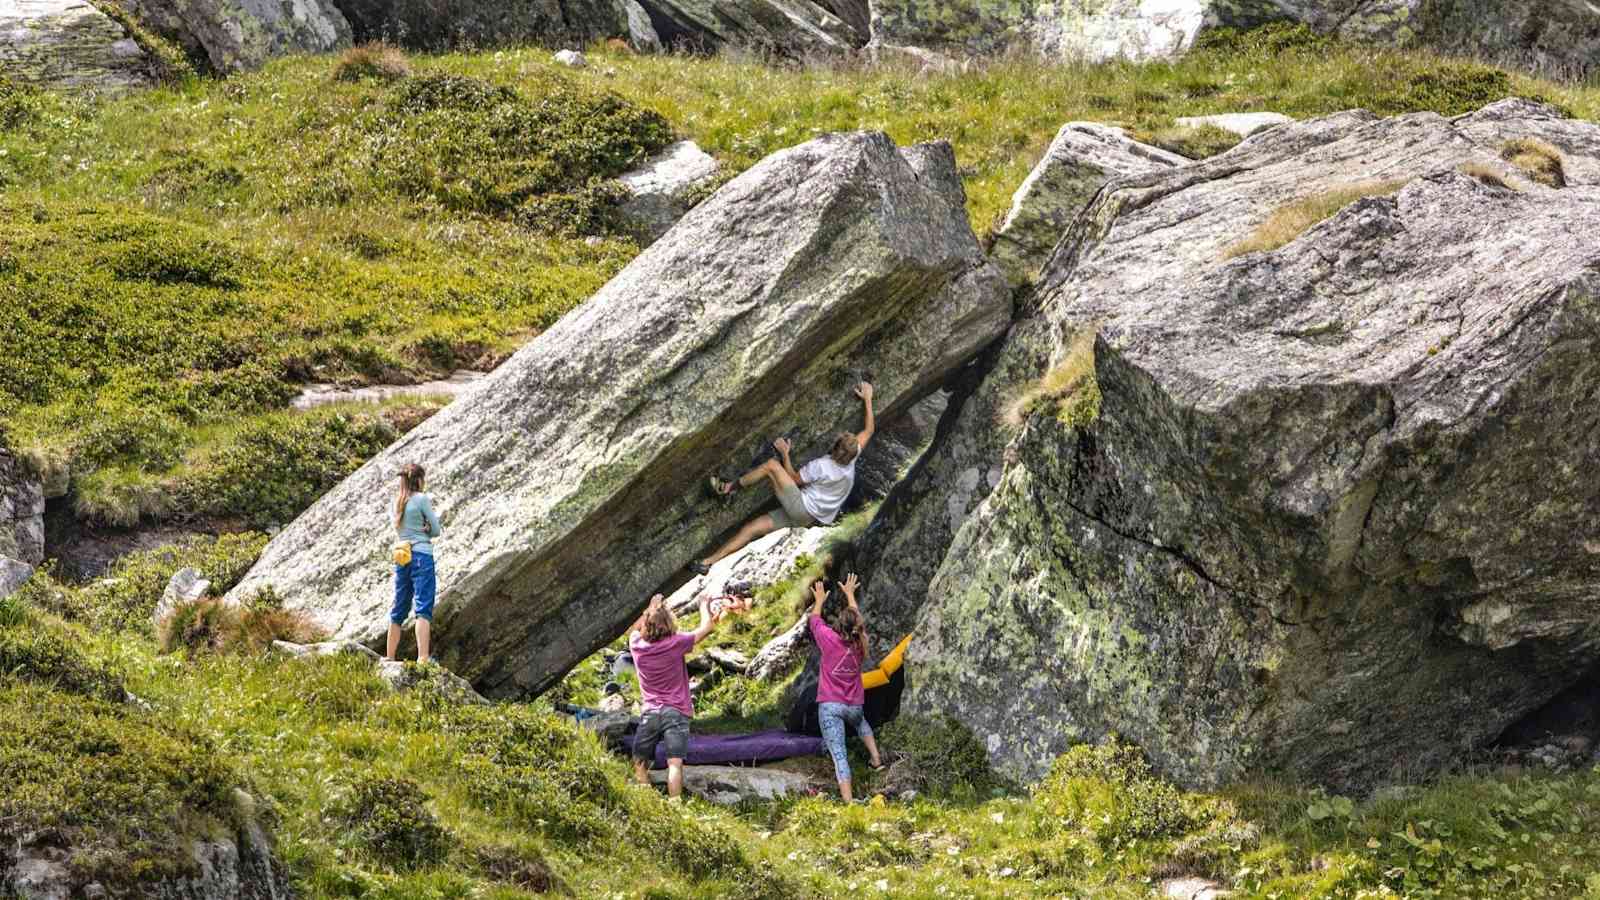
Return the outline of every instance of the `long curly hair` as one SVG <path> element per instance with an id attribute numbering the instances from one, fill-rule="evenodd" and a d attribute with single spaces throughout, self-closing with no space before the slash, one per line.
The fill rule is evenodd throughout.
<path id="1" fill-rule="evenodd" d="M 646 642 L 654 643 L 672 636 L 677 630 L 677 622 L 669 606 L 665 603 L 661 603 L 646 612 L 642 625 L 642 637 Z"/>

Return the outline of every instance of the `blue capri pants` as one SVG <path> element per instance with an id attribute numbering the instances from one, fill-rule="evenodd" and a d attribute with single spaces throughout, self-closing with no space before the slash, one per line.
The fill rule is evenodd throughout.
<path id="1" fill-rule="evenodd" d="M 390 621 L 397 625 L 403 624 L 408 614 L 414 610 L 417 618 L 431 623 L 436 593 L 436 581 L 434 561 L 432 554 L 414 552 L 411 561 L 407 566 L 395 566 L 395 594 L 390 613 Z"/>

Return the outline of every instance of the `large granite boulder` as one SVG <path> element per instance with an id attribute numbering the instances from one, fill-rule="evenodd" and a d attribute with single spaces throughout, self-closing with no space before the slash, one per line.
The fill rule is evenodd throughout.
<path id="1" fill-rule="evenodd" d="M 926 592 L 918 625 L 918 671 L 906 698 L 910 710 L 959 710 L 1007 774 L 1036 777 L 1066 745 L 1116 732 L 1140 743 L 1163 773 L 1197 786 L 1273 771 L 1349 790 L 1440 768 L 1576 681 L 1600 659 L 1599 545 L 1585 542 L 1600 508 L 1595 387 L 1600 380 L 1600 247 L 1570 238 L 1600 225 L 1600 188 L 1590 159 L 1600 129 L 1526 102 L 1509 101 L 1452 121 L 1427 113 L 1382 120 L 1357 112 L 1275 127 L 1206 162 L 1114 182 L 1077 221 L 1045 273 L 1036 303 L 1049 361 L 1037 366 L 995 490 L 964 522 Z M 1241 238 L 1299 200 L 1355 185 L 1370 192 L 1274 249 L 1237 254 Z M 1501 160 L 1504 142 L 1536 135 L 1562 151 L 1568 186 L 1551 189 L 1520 176 Z M 1048 373 L 1087 363 L 1093 379 L 1065 386 Z M 1084 390 L 1098 391 L 1098 415 L 1070 421 Z M 883 575 L 874 570 L 864 597 L 879 603 Z M 941 439 L 972 440 L 986 417 Z"/>
<path id="2" fill-rule="evenodd" d="M 383 40 L 417 50 L 440 51 L 463 45 L 483 47 L 529 44 L 556 46 L 567 43 L 579 45 L 628 33 L 629 0 L 526 0 L 514 3 L 486 3 L 473 0 L 330 0 L 349 22 L 355 42 Z"/>
<path id="3" fill-rule="evenodd" d="M 881 133 L 829 135 L 774 154 L 723 187 L 596 294 L 462 396 L 363 467 L 280 533 L 231 596 L 245 597 L 269 585 L 337 637 L 381 641 L 392 594 L 386 555 L 393 528 L 388 509 L 399 465 L 423 463 L 446 530 L 435 544 L 440 578 L 434 653 L 491 696 L 536 694 L 622 631 L 656 587 L 770 500 L 763 492 L 744 492 L 725 502 L 705 496 L 704 475 L 732 461 L 748 459 L 785 427 L 805 429 L 796 451 L 802 459 L 823 453 L 836 430 L 859 427 L 861 406 L 849 387 L 870 371 L 883 416 L 892 417 L 922 397 L 1002 332 L 1012 310 L 1003 276 L 985 259 L 968 225 L 953 153 L 946 143 L 898 149 Z"/>
<path id="4" fill-rule="evenodd" d="M 1359 0 L 1107 0 L 1095 3 L 1067 3 L 1044 0 L 992 3 L 969 0 L 870 0 L 871 39 L 874 44 L 918 46 L 950 53 L 992 54 L 1007 49 L 1026 49 L 1052 58 L 1101 60 L 1116 57 L 1144 59 L 1176 56 L 1193 47 L 1205 31 L 1222 27 L 1247 29 L 1275 21 L 1303 23 L 1320 32 L 1383 46 L 1422 46 L 1444 52 L 1490 58 L 1497 62 L 1572 77 L 1584 77 L 1600 58 L 1600 8 L 1583 0 Z"/>
<path id="5" fill-rule="evenodd" d="M 1107 181 L 1115 177 L 1140 174 L 1188 164 L 1188 158 L 1130 139 L 1120 128 L 1089 122 L 1072 122 L 1064 125 L 1013 197 L 1012 206 L 992 240 L 990 254 L 1016 286 L 1032 282 L 1068 227 Z"/>
<path id="6" fill-rule="evenodd" d="M 628 197 L 621 203 L 619 211 L 645 245 L 660 238 L 679 220 L 691 205 L 695 191 L 702 190 L 716 177 L 718 162 L 692 141 L 682 140 L 668 146 L 635 169 L 620 176 L 617 180 L 627 189 Z"/>
<path id="7" fill-rule="evenodd" d="M 351 26 L 332 0 L 129 0 L 133 13 L 145 24 L 185 49 L 192 58 L 203 59 L 213 72 L 229 73 L 256 68 L 271 58 L 287 54 L 325 52 L 350 45 Z"/>
<path id="8" fill-rule="evenodd" d="M 114 95 L 156 82 L 154 62 L 123 27 L 86 0 L 14 0 L 0 6 L 0 73 L 17 82 L 39 86 Z"/>
<path id="9" fill-rule="evenodd" d="M 637 0 L 648 14 L 660 42 L 669 49 L 709 53 L 724 48 L 749 50 L 776 57 L 801 60 L 818 55 L 837 55 L 851 50 L 860 43 L 850 25 L 812 0 Z"/>
<path id="10" fill-rule="evenodd" d="M 31 466 L 0 443 L 0 554 L 30 565 L 38 565 L 44 559 L 44 531 L 43 516 L 45 505 L 43 485 Z"/>

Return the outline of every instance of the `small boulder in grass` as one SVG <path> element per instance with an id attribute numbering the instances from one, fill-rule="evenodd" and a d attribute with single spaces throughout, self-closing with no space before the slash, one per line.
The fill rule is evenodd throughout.
<path id="1" fill-rule="evenodd" d="M 582 52 L 574 50 L 567 49 L 559 51 L 554 54 L 554 59 L 557 63 L 574 68 L 582 68 L 588 65 L 586 57 Z"/>
<path id="2" fill-rule="evenodd" d="M 181 603 L 191 603 L 199 600 L 209 593 L 211 585 L 209 580 L 202 577 L 199 571 L 191 567 L 186 567 L 174 573 L 152 615 L 152 622 L 158 625 L 171 614 L 175 607 Z"/>

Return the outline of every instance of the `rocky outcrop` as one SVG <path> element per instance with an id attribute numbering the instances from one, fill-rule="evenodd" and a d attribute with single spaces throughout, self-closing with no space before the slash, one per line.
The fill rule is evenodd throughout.
<path id="1" fill-rule="evenodd" d="M 1036 300 L 1051 355 L 1040 376 L 1088 351 L 1094 381 L 1041 392 L 1036 381 L 996 488 L 962 526 L 925 595 L 909 709 L 961 711 L 1004 772 L 1034 777 L 1068 744 L 1116 733 L 1139 742 L 1161 771 L 1187 784 L 1212 785 L 1249 773 L 1276 772 L 1349 790 L 1443 766 L 1466 748 L 1482 744 L 1593 668 L 1600 636 L 1592 611 L 1600 558 L 1584 540 L 1600 506 L 1595 435 L 1600 412 L 1588 399 L 1600 377 L 1600 249 L 1566 237 L 1600 225 L 1600 185 L 1586 177 L 1552 189 L 1509 173 L 1499 151 L 1506 140 L 1561 131 L 1573 137 L 1564 147 L 1590 146 L 1600 130 L 1517 100 L 1452 121 L 1427 113 L 1382 120 L 1355 112 L 1275 128 L 1201 164 L 1116 182 L 1084 213 L 1047 269 Z M 1369 193 L 1275 249 L 1235 255 L 1240 239 L 1298 199 L 1376 180 Z M 1098 416 L 1075 425 L 1062 420 L 1076 390 L 1098 390 Z M 1509 189 L 1457 171 L 1465 163 L 1500 172 Z M 883 576 L 874 571 L 865 595 L 878 603 Z M 1565 157 L 1569 170 L 1593 172 L 1592 163 Z"/>
<path id="2" fill-rule="evenodd" d="M 4 599 L 16 593 L 32 576 L 35 570 L 32 566 L 4 556 L 0 556 L 0 599 Z"/>
<path id="3" fill-rule="evenodd" d="M 483 373 L 469 370 L 457 370 L 444 379 L 408 385 L 371 385 L 363 387 L 347 388 L 328 383 L 307 384 L 290 403 L 291 409 L 306 410 L 337 403 L 381 403 L 400 397 L 455 397 L 466 391 L 471 385 L 483 377 Z"/>
<path id="4" fill-rule="evenodd" d="M 745 670 L 749 677 L 762 682 L 777 682 L 802 667 L 812 645 L 806 619 L 801 618 L 787 630 L 766 643 Z"/>
<path id="5" fill-rule="evenodd" d="M 695 609 L 701 598 L 713 598 L 727 594 L 730 585 L 744 584 L 757 591 L 787 577 L 799 557 L 817 554 L 826 542 L 829 532 L 825 527 L 783 529 L 764 536 L 713 565 L 708 575 L 694 577 L 666 598 L 666 602 L 675 614 L 682 615 Z"/>
<path id="6" fill-rule="evenodd" d="M 293 659 L 311 659 L 329 656 L 347 655 L 364 657 L 376 664 L 381 658 L 377 652 L 361 644 L 351 641 L 330 641 L 307 644 L 301 644 L 274 639 L 269 648 L 272 653 Z"/>
<path id="7" fill-rule="evenodd" d="M 851 27 L 831 12 L 811 0 L 638 0 L 649 16 L 661 43 L 671 49 L 706 52 L 727 48 L 744 49 L 781 58 L 802 59 L 818 55 L 837 55 L 848 51 L 859 43 Z"/>
<path id="8" fill-rule="evenodd" d="M 154 62 L 123 27 L 86 0 L 14 0 L 0 7 L 0 73 L 20 83 L 113 95 L 156 82 Z"/>
<path id="9" fill-rule="evenodd" d="M 628 198 L 621 203 L 619 211 L 646 245 L 660 238 L 682 217 L 692 203 L 694 192 L 715 178 L 718 167 L 717 161 L 692 141 L 685 140 L 673 143 L 646 161 L 638 168 L 619 177 L 619 182 L 628 190 Z"/>
<path id="10" fill-rule="evenodd" d="M 1181 128 L 1200 128 L 1211 127 L 1220 129 L 1242 137 L 1249 137 L 1257 132 L 1273 126 L 1293 122 L 1292 118 L 1284 114 L 1272 112 L 1255 112 L 1251 113 L 1227 113 L 1185 117 L 1178 117 L 1175 121 L 1175 125 Z"/>
<path id="11" fill-rule="evenodd" d="M 1110 0 L 1093 4 L 1027 0 L 1005 4 L 977 4 L 964 0 L 871 0 L 871 30 L 873 43 L 917 46 L 957 54 L 991 54 L 1008 49 L 1026 49 L 1052 58 L 1100 60 L 1112 58 L 1146 59 L 1175 56 L 1191 48 L 1205 31 L 1221 27 L 1250 28 L 1274 21 L 1305 23 L 1317 31 L 1356 41 L 1395 47 L 1421 46 L 1444 52 L 1475 56 L 1558 75 L 1582 78 L 1600 58 L 1600 9 L 1582 0 L 1540 0 L 1530 3 L 1507 0 L 1379 0 L 1375 2 L 1322 2 L 1318 0 L 1171 0 L 1155 3 L 1138 0 Z"/>
<path id="12" fill-rule="evenodd" d="M 271 58 L 285 54 L 325 52 L 350 45 L 351 31 L 348 21 L 331 0 L 129 0 L 133 12 L 143 23 L 182 47 L 192 58 L 203 59 L 214 72 L 229 73 L 256 68 Z"/>
<path id="13" fill-rule="evenodd" d="M 870 366 L 882 415 L 891 418 L 917 401 L 998 335 L 1011 315 L 1004 278 L 984 258 L 968 225 L 953 153 L 945 143 L 899 150 L 880 133 L 830 135 L 775 154 L 724 186 L 596 294 L 461 397 L 371 461 L 278 534 L 232 596 L 245 597 L 268 585 L 334 635 L 374 643 L 382 637 L 392 590 L 385 552 L 393 530 L 385 505 L 401 463 L 423 462 L 446 529 L 435 545 L 439 576 L 436 653 L 485 692 L 496 696 L 536 694 L 622 631 L 658 585 L 770 500 L 761 492 L 745 492 L 726 502 L 705 496 L 704 473 L 754 456 L 772 435 L 799 423 L 808 433 L 796 446 L 801 459 L 820 454 L 838 429 L 859 427 L 860 407 L 849 388 Z"/>
<path id="14" fill-rule="evenodd" d="M 179 570 L 172 575 L 152 614 L 152 624 L 158 625 L 169 616 L 179 604 L 198 602 L 210 592 L 211 582 L 203 577 L 199 571 L 191 567 L 186 567 Z"/>
<path id="15" fill-rule="evenodd" d="M 756 767 L 703 765 L 683 767 L 683 785 L 686 792 L 715 804 L 733 806 L 746 802 L 770 801 L 790 796 L 800 796 L 816 793 L 825 786 L 823 782 L 804 774 L 780 769 Z M 664 769 L 650 771 L 651 784 L 665 786 L 669 773 Z"/>
<path id="16" fill-rule="evenodd" d="M 156 896 L 178 900 L 285 900 L 293 896 L 283 867 L 275 858 L 271 840 L 261 825 L 254 797 L 235 788 L 236 826 L 217 823 L 185 848 L 193 862 L 192 873 L 163 881 Z M 60 900 L 120 896 L 83 873 L 83 865 L 70 865 L 72 854 L 69 847 L 26 845 L 8 848 L 8 856 L 0 858 L 0 892 L 26 900 Z"/>
<path id="17" fill-rule="evenodd" d="M 40 479 L 28 463 L 0 444 L 0 554 L 30 565 L 38 565 L 44 559 L 44 523 L 45 497 Z"/>
<path id="18" fill-rule="evenodd" d="M 1015 286 L 1031 283 L 1069 226 L 1106 182 L 1115 177 L 1137 175 L 1188 164 L 1189 159 L 1130 139 L 1120 128 L 1087 122 L 1071 122 L 1062 127 L 1042 157 L 1013 196 L 1011 208 L 993 238 L 989 253 Z"/>
<path id="19" fill-rule="evenodd" d="M 379 659 L 375 673 L 392 691 L 401 692 L 425 689 L 457 705 L 487 705 L 488 701 L 476 692 L 469 682 L 452 672 L 437 665 L 406 662 L 398 660 Z M 341 648 L 340 652 L 349 652 Z"/>

